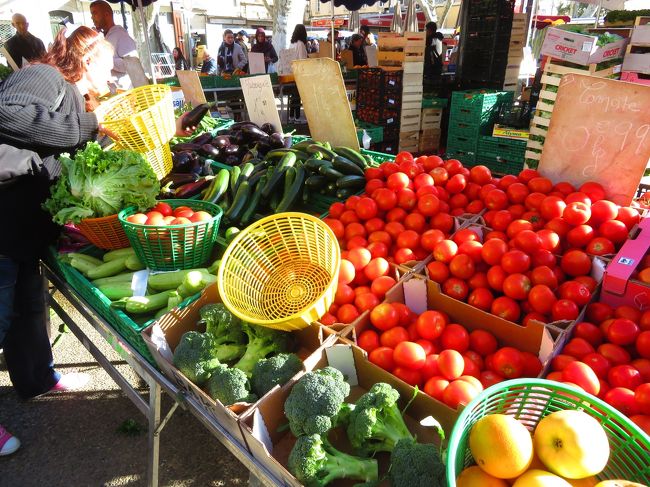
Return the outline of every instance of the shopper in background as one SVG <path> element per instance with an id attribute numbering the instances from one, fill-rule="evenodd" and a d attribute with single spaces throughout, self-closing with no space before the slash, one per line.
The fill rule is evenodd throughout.
<path id="1" fill-rule="evenodd" d="M 211 75 L 217 75 L 219 70 L 217 60 L 213 58 L 207 48 L 204 48 L 203 53 L 203 60 L 201 68 L 201 73 Z"/>
<path id="2" fill-rule="evenodd" d="M 376 43 L 375 36 L 371 33 L 370 28 L 366 25 L 361 25 L 359 30 L 359 34 L 363 36 L 364 41 L 364 45 L 375 45 Z"/>
<path id="3" fill-rule="evenodd" d="M 266 72 L 270 71 L 269 70 L 269 65 L 278 62 L 278 56 L 271 42 L 266 40 L 266 34 L 264 28 L 257 28 L 255 36 L 255 44 L 251 47 L 251 52 L 257 53 L 261 53 L 264 55 L 265 67 Z"/>
<path id="4" fill-rule="evenodd" d="M 349 49 L 353 52 L 353 66 L 367 66 L 368 64 L 367 56 L 365 51 L 364 40 L 363 36 L 355 33 L 351 36 L 351 40 Z"/>
<path id="5" fill-rule="evenodd" d="M 290 48 L 295 50 L 295 59 L 304 59 L 308 58 L 307 47 L 306 49 L 307 39 L 307 34 L 305 26 L 302 24 L 297 24 L 292 34 Z M 290 122 L 294 121 L 298 123 L 305 123 L 305 119 L 301 117 L 301 98 L 296 88 L 295 90 L 289 94 L 289 120 Z"/>
<path id="6" fill-rule="evenodd" d="M 172 52 L 175 64 L 175 70 L 189 70 L 189 65 L 183 55 L 181 50 L 178 46 L 173 49 L 173 52 Z"/>
<path id="7" fill-rule="evenodd" d="M 437 32 L 437 24 L 434 22 L 428 22 L 426 25 L 426 41 L 424 65 L 424 76 L 425 82 L 433 82 L 441 76 L 443 67 L 442 50 L 443 47 L 442 42 L 442 33 Z"/>
<path id="8" fill-rule="evenodd" d="M 236 36 L 236 40 L 237 44 L 241 47 L 244 54 L 246 60 L 246 64 L 243 69 L 244 71 L 248 72 L 249 70 L 248 63 L 249 65 L 248 55 L 250 50 L 248 44 L 248 39 L 247 34 L 245 30 L 240 30 Z"/>
<path id="9" fill-rule="evenodd" d="M 341 43 L 339 39 L 339 31 L 335 29 L 334 34 L 335 49 L 336 55 L 336 61 L 340 60 L 341 56 Z M 327 35 L 327 42 L 331 44 L 332 42 L 332 33 L 331 29 L 329 29 Z"/>
<path id="10" fill-rule="evenodd" d="M 115 79 L 117 87 L 123 89 L 129 89 L 133 87 L 124 62 L 124 57 L 138 57 L 136 44 L 134 40 L 123 27 L 114 23 L 113 13 L 111 5 L 103 0 L 95 0 L 90 5 L 91 18 L 97 30 L 103 33 L 106 40 L 112 45 L 114 49 L 112 73 Z"/>
<path id="11" fill-rule="evenodd" d="M 232 30 L 228 29 L 223 32 L 223 42 L 219 48 L 217 58 L 217 62 L 219 70 L 218 75 L 231 74 L 236 70 L 243 70 L 247 63 L 246 57 L 240 45 L 235 42 L 235 38 Z"/>
<path id="12" fill-rule="evenodd" d="M 43 43 L 40 39 L 28 32 L 29 25 L 24 15 L 17 13 L 12 16 L 12 25 L 16 30 L 16 34 L 6 42 L 5 46 L 10 55 L 19 68 L 22 67 L 23 58 L 28 61 L 41 57 L 45 52 L 45 48 Z"/>

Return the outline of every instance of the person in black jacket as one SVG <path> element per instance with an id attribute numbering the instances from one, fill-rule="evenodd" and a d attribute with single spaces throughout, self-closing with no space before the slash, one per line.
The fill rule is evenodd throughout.
<path id="1" fill-rule="evenodd" d="M 175 70 L 186 70 L 190 69 L 188 63 L 184 57 L 179 47 L 175 47 L 172 52 L 175 64 Z"/>
<path id="2" fill-rule="evenodd" d="M 72 153 L 103 131 L 97 115 L 87 111 L 95 98 L 108 93 L 111 76 L 113 49 L 100 33 L 81 25 L 66 40 L 64 28 L 57 36 L 50 50 L 36 62 L 12 74 L 0 84 L 0 205 L 4 210 L 0 243 L 0 348 L 4 349 L 5 362 L 14 388 L 21 398 L 28 399 L 48 392 L 74 389 L 82 386 L 89 380 L 86 374 L 60 374 L 54 370 L 52 353 L 46 326 L 47 311 L 43 279 L 40 273 L 39 260 L 56 240 L 59 230 L 41 206 L 50 195 L 50 187 L 61 169 L 55 157 L 64 152 Z M 10 453 L 17 448 L 16 441 L 8 441 L 6 430 L 0 426 L 0 455 Z"/>
<path id="3" fill-rule="evenodd" d="M 367 56 L 365 51 L 364 40 L 363 36 L 355 33 L 351 38 L 350 49 L 353 54 L 353 66 L 367 66 L 368 64 Z"/>
<path id="4" fill-rule="evenodd" d="M 268 71 L 269 65 L 278 61 L 278 57 L 272 43 L 266 40 L 266 34 L 264 28 L 257 28 L 255 36 L 255 44 L 251 47 L 251 52 L 264 54 L 265 66 L 266 73 Z"/>
<path id="5" fill-rule="evenodd" d="M 12 16 L 12 25 L 16 30 L 16 34 L 6 42 L 5 47 L 18 67 L 22 67 L 23 58 L 29 61 L 41 57 L 45 52 L 45 48 L 42 41 L 28 31 L 28 23 L 24 15 L 17 13 Z"/>

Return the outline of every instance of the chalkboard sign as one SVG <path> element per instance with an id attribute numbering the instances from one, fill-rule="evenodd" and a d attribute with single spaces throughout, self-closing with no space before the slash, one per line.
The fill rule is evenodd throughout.
<path id="1" fill-rule="evenodd" d="M 589 180 L 601 183 L 610 198 L 619 205 L 629 205 L 635 193 L 650 158 L 650 87 L 631 83 L 574 74 L 568 74 L 562 77 L 539 166 L 540 172 L 554 182 L 567 181 L 577 186 Z"/>
<path id="2" fill-rule="evenodd" d="M 293 61 L 292 65 L 296 84 L 299 91 L 305 113 L 309 124 L 310 134 L 314 140 L 330 142 L 333 146 L 344 146 L 359 150 L 359 144 L 347 94 L 339 63 L 329 58 L 320 58 Z"/>
<path id="3" fill-rule="evenodd" d="M 249 120 L 261 126 L 266 123 L 271 123 L 276 131 L 282 132 L 282 128 L 280 118 L 277 109 L 271 81 L 269 75 L 261 75 L 241 78 L 240 81 L 249 116 Z"/>

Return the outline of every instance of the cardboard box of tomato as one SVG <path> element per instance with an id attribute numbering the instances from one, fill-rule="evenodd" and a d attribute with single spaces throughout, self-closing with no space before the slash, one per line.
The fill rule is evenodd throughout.
<path id="1" fill-rule="evenodd" d="M 638 226 L 638 231 L 627 241 L 606 268 L 601 293 L 601 301 L 612 306 L 630 305 L 644 311 L 650 307 L 650 284 L 642 279 L 646 279 L 642 274 L 641 279 L 635 277 L 637 273 L 648 267 L 645 257 L 650 247 L 650 218 L 644 218 Z"/>
<path id="2" fill-rule="evenodd" d="M 437 443 L 438 437 L 435 429 L 424 425 L 433 424 L 432 417 L 439 422 L 448 436 L 451 432 L 457 417 L 431 398 L 420 391 L 416 396 L 412 387 L 368 361 L 363 351 L 347 342 L 339 340 L 320 349 L 305 361 L 305 368 L 310 371 L 332 366 L 341 371 L 352 388 L 345 402 L 352 403 L 375 384 L 381 382 L 388 383 L 400 393 L 399 405 L 401 410 L 409 403 L 404 419 L 411 433 L 415 435 L 419 443 Z M 278 480 L 278 485 L 299 487 L 303 485 L 286 469 L 288 457 L 295 442 L 295 437 L 286 425 L 288 421 L 284 413 L 284 404 L 291 390 L 289 386 L 269 394 L 243 415 L 240 424 L 246 442 L 253 457 Z M 345 432 L 342 428 L 334 428 L 328 433 L 328 438 L 335 447 L 346 453 L 352 453 Z M 379 453 L 376 457 L 378 461 L 380 477 L 385 472 L 390 460 L 388 453 Z M 351 480 L 339 481 L 332 482 L 332 486 L 351 486 L 360 482 Z M 389 484 L 385 481 L 379 485 L 384 486 Z"/>
<path id="3" fill-rule="evenodd" d="M 240 445 L 247 446 L 238 424 L 241 414 L 252 406 L 241 403 L 226 407 L 213 399 L 204 391 L 181 373 L 174 365 L 172 361 L 172 355 L 183 334 L 189 331 L 200 331 L 197 325 L 200 320 L 200 309 L 207 304 L 221 302 L 217 286 L 214 284 L 204 289 L 199 299 L 190 305 L 182 309 L 176 308 L 142 331 L 142 336 L 149 350 L 160 368 L 166 376 L 190 397 L 202 405 L 207 415 L 211 417 L 224 427 Z M 307 328 L 294 332 L 297 344 L 297 354 L 302 358 L 307 358 L 325 343 L 332 343 L 336 338 L 332 333 L 324 334 L 321 326 L 315 324 Z M 274 389 L 266 394 L 272 394 Z"/>

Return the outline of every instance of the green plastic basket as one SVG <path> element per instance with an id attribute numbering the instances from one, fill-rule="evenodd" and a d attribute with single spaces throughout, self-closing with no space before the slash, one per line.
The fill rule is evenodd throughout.
<path id="1" fill-rule="evenodd" d="M 512 174 L 516 175 L 524 169 L 524 157 L 511 159 L 511 156 L 495 156 L 482 154 L 479 149 L 479 152 L 475 159 L 475 165 L 484 165 L 490 169 L 495 174 L 501 175 Z"/>
<path id="2" fill-rule="evenodd" d="M 577 388 L 553 381 L 542 379 L 518 379 L 502 382 L 490 387 L 481 393 L 465 407 L 456 422 L 449 439 L 447 454 L 447 486 L 455 487 L 455 480 L 463 469 L 475 464 L 468 446 L 469 434 L 473 425 L 484 416 L 491 414 L 508 414 L 521 421 L 532 432 L 540 420 L 554 411 L 570 409 L 581 410 L 593 417 L 603 426 L 608 437 L 611 451 L 608 464 L 604 471 L 597 475 L 598 480 L 617 479 L 624 479 L 645 484 L 650 484 L 650 437 L 624 415 L 601 400 Z"/>
<path id="3" fill-rule="evenodd" d="M 520 140 L 489 136 L 483 136 L 479 138 L 478 147 L 478 154 L 494 157 L 503 157 L 515 160 L 517 159 L 523 162 L 527 144 L 527 140 Z"/>
<path id="4" fill-rule="evenodd" d="M 195 268 L 200 266 L 209 260 L 211 254 L 216 241 L 219 225 L 223 212 L 221 208 L 209 202 L 200 200 L 174 199 L 176 200 L 162 200 L 170 205 L 174 209 L 181 206 L 186 206 L 195 211 L 204 211 L 212 215 L 212 220 L 182 225 L 172 225 L 160 226 L 137 224 L 126 221 L 127 217 L 137 212 L 136 207 L 130 207 L 120 212 L 118 216 L 128 238 L 138 257 L 149 269 L 157 271 L 164 271 Z"/>

